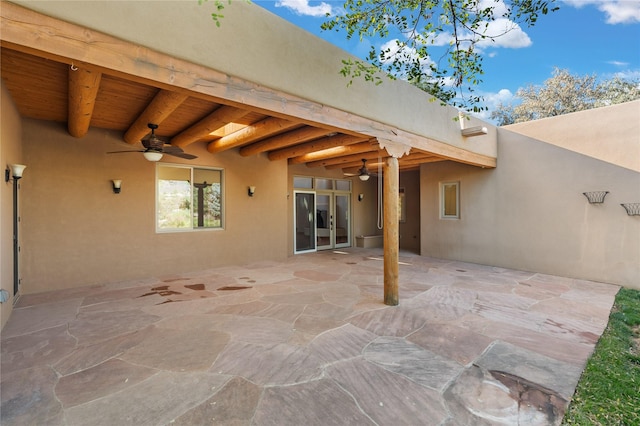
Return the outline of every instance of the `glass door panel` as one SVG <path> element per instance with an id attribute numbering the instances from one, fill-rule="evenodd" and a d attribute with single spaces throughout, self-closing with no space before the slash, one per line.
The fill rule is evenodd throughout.
<path id="1" fill-rule="evenodd" d="M 335 225 L 335 236 L 334 247 L 346 247 L 350 246 L 350 240 L 351 242 L 350 233 L 350 195 L 344 194 L 334 194 L 334 212 L 333 216 Z"/>
<path id="2" fill-rule="evenodd" d="M 295 201 L 294 208 L 294 223 L 295 253 L 298 253 L 316 250 L 316 213 L 315 193 L 311 192 L 294 192 Z"/>
<path id="3" fill-rule="evenodd" d="M 332 198 L 331 194 L 326 194 L 318 193 L 316 196 L 317 203 L 316 210 L 317 248 L 318 250 L 329 249 L 333 247 L 333 217 Z"/>

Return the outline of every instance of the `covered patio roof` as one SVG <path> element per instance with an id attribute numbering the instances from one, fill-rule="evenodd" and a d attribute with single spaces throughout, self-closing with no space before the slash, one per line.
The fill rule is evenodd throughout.
<path id="1" fill-rule="evenodd" d="M 237 149 L 242 157 L 264 153 L 273 161 L 286 159 L 292 164 L 341 169 L 347 174 L 354 173 L 366 158 L 371 166 L 390 156 L 390 145 L 403 154 L 399 161 L 399 171 L 417 169 L 421 163 L 450 160 L 486 167 L 496 167 L 496 157 L 413 133 L 392 125 L 274 89 L 128 41 L 2 1 L 1 44 L 2 78 L 23 117 L 66 123 L 70 135 L 81 138 L 92 127 L 121 131 L 126 144 L 136 144 L 149 132 L 148 123 L 159 124 L 157 134 L 168 138 L 171 144 L 188 151 L 191 144 L 205 144 L 211 155 L 229 149 Z"/>

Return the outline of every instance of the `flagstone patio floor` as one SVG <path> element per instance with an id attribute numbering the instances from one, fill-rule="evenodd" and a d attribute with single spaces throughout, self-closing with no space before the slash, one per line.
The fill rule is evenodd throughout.
<path id="1" fill-rule="evenodd" d="M 297 255 L 284 261 L 225 267 L 191 273 L 21 296 L 1 335 L 1 425 L 304 425 L 546 425 L 559 424 L 587 360 L 606 325 L 618 286 L 467 263 L 439 260 L 402 252 L 400 268 L 400 305 L 395 307 L 383 305 L 382 249 L 352 249 Z"/>

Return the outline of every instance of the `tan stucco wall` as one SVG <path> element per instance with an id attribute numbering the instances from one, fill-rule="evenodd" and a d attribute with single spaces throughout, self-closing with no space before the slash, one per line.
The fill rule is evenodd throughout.
<path id="1" fill-rule="evenodd" d="M 21 143 L 21 122 L 19 114 L 12 100 L 5 87 L 4 83 L 0 82 L 0 165 L 3 174 L 0 193 L 0 287 L 8 292 L 10 297 L 7 302 L 0 304 L 0 329 L 4 326 L 12 311 L 13 293 L 13 184 L 4 182 L 4 172 L 9 164 L 24 164 Z M 26 169 L 23 176 L 27 177 L 30 170 Z"/>
<path id="2" fill-rule="evenodd" d="M 353 86 L 347 87 L 348 80 L 339 74 L 343 59 L 351 57 L 348 53 L 297 27 L 253 3 L 242 1 L 224 2 L 225 7 L 220 28 L 216 27 L 210 16 L 214 8 L 214 1 L 204 2 L 201 7 L 196 0 L 170 1 L 28 1 L 15 1 L 25 7 L 175 56 L 266 87 L 389 125 L 401 130 L 491 157 L 496 155 L 496 128 L 473 118 L 462 123 L 453 120 L 459 115 L 456 109 L 442 106 L 428 95 L 405 82 L 387 80 L 379 87 L 355 78 Z M 489 135 L 464 139 L 460 132 L 460 126 L 470 127 L 482 124 L 489 129 Z M 388 132 L 389 139 L 394 139 L 393 132 Z"/>
<path id="3" fill-rule="evenodd" d="M 69 136 L 63 124 L 23 120 L 24 158 L 29 170 L 28 179 L 23 179 L 22 199 L 23 205 L 23 293 L 31 293 L 99 283 L 166 275 L 230 264 L 240 264 L 261 260 L 279 260 L 287 257 L 287 242 L 283 237 L 287 232 L 287 178 L 286 161 L 271 162 L 265 156 L 241 157 L 234 151 L 213 156 L 203 150 L 189 149 L 200 158 L 188 164 L 225 168 L 225 209 L 226 221 L 224 230 L 173 233 L 155 233 L 155 164 L 146 161 L 140 154 L 104 154 L 108 151 L 128 149 L 116 132 L 93 129 L 82 140 Z M 122 179 L 122 193 L 113 195 L 110 179 Z M 250 184 L 259 187 L 254 197 L 247 197 L 247 188 Z M 179 163 L 184 161 L 165 156 L 163 162 Z"/>
<path id="4" fill-rule="evenodd" d="M 636 101 L 537 120 L 506 126 L 503 128 L 540 140 L 633 170 L 640 172 L 640 99 Z"/>
<path id="5" fill-rule="evenodd" d="M 636 288 L 640 287 L 640 217 L 627 215 L 620 203 L 640 202 L 640 173 L 523 136 L 506 130 L 501 130 L 499 136 L 499 161 L 497 169 L 485 170 L 454 163 L 435 163 L 423 165 L 421 171 L 422 254 L 431 256 L 605 282 Z M 441 220 L 438 214 L 438 184 L 443 181 L 460 181 L 461 216 L 460 220 Z M 590 205 L 582 192 L 597 190 L 610 190 L 603 205 Z"/>

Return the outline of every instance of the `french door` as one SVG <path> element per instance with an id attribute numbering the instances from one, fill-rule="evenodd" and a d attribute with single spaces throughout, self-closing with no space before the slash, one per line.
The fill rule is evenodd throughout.
<path id="1" fill-rule="evenodd" d="M 316 196 L 316 230 L 317 250 L 323 250 L 350 246 L 350 195 L 332 192 L 318 192 Z"/>
<path id="2" fill-rule="evenodd" d="M 351 246 L 350 205 L 350 194 L 343 194 L 331 191 L 326 192 L 300 191 L 294 191 L 294 239 L 295 253 L 302 253 L 312 251 L 346 247 Z"/>

